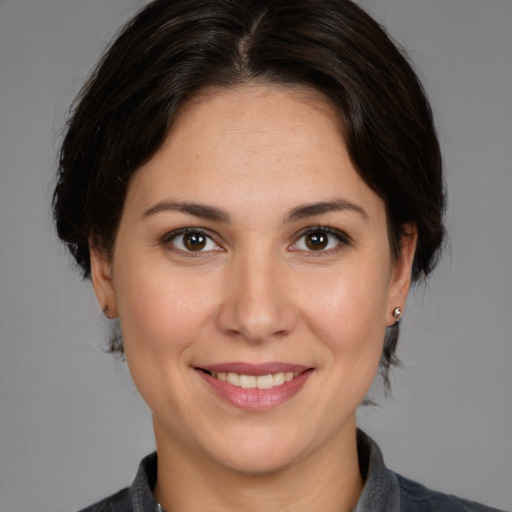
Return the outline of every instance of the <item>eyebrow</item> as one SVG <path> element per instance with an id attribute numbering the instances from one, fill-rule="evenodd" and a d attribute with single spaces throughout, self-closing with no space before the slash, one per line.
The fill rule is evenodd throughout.
<path id="1" fill-rule="evenodd" d="M 361 207 L 349 201 L 342 199 L 336 199 L 336 200 L 314 203 L 303 204 L 291 210 L 285 217 L 285 222 L 291 222 L 314 216 L 332 212 L 343 211 L 351 211 L 360 214 L 367 221 L 369 217 L 365 210 Z"/>
<path id="2" fill-rule="evenodd" d="M 151 216 L 161 212 L 176 211 L 191 215 L 205 219 L 225 223 L 231 223 L 231 216 L 226 212 L 218 208 L 211 206 L 193 202 L 184 202 L 165 200 L 157 203 L 144 212 L 143 217 Z M 285 223 L 297 221 L 306 218 L 327 213 L 339 211 L 350 211 L 358 213 L 366 220 L 368 220 L 368 215 L 363 208 L 349 201 L 342 199 L 336 199 L 336 200 L 313 203 L 307 203 L 299 206 L 291 210 L 284 218 Z"/>
<path id="3" fill-rule="evenodd" d="M 144 212 L 143 217 L 147 217 L 161 212 L 172 211 L 176 211 L 191 215 L 205 219 L 226 223 L 230 223 L 230 215 L 218 208 L 198 203 L 173 201 L 165 200 L 157 203 Z"/>

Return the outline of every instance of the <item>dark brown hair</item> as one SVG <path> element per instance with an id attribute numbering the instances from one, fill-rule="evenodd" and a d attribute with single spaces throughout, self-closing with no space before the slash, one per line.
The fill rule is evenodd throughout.
<path id="1" fill-rule="evenodd" d="M 364 181 L 385 201 L 392 251 L 396 255 L 402 236 L 404 223 L 413 223 L 418 229 L 418 243 L 413 265 L 413 281 L 427 276 L 435 265 L 443 237 L 444 191 L 440 150 L 429 104 L 419 80 L 403 53 L 391 40 L 382 27 L 351 0 L 156 0 L 147 5 L 123 29 L 107 51 L 76 100 L 61 150 L 58 180 L 54 196 L 54 216 L 59 236 L 67 245 L 87 278 L 90 273 L 89 241 L 109 252 L 113 247 L 128 184 L 133 173 L 154 155 L 165 139 L 180 107 L 200 89 L 209 86 L 231 87 L 249 82 L 311 87 L 322 93 L 339 114 L 344 130 L 344 138 L 354 166 Z M 381 367 L 386 377 L 389 364 L 393 362 L 398 330 L 397 326 L 388 329 Z"/>

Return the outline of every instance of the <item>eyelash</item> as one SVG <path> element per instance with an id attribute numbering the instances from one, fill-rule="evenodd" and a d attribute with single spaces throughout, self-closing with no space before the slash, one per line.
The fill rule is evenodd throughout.
<path id="1" fill-rule="evenodd" d="M 292 246 L 291 250 L 295 251 L 299 250 L 307 252 L 309 256 L 318 257 L 330 255 L 336 252 L 340 249 L 340 246 L 347 246 L 351 245 L 351 238 L 343 232 L 337 229 L 327 226 L 319 225 L 317 226 L 307 228 L 300 232 Z M 299 241 L 309 235 L 316 234 L 314 233 L 322 234 L 335 238 L 337 242 L 335 247 L 328 249 L 322 249 L 317 251 L 304 249 L 297 249 L 296 247 Z"/>
<path id="2" fill-rule="evenodd" d="M 212 250 L 202 251 L 204 250 L 195 251 L 183 249 L 174 246 L 173 242 L 187 234 L 191 234 L 204 236 L 207 240 L 215 244 L 217 248 L 214 250 L 220 252 L 224 250 L 215 242 L 214 238 L 210 232 L 202 228 L 188 227 L 186 228 L 178 229 L 164 235 L 161 241 L 163 245 L 173 251 L 188 257 L 198 257 Z"/>
<path id="3" fill-rule="evenodd" d="M 303 251 L 314 257 L 332 254 L 338 250 L 340 245 L 350 245 L 352 240 L 343 232 L 328 226 L 319 225 L 312 227 L 306 228 L 299 233 L 289 250 L 294 252 L 299 251 Z M 213 249 L 195 251 L 177 247 L 172 243 L 187 234 L 201 235 L 207 239 L 206 244 L 210 241 L 214 243 L 217 247 L 214 251 L 222 252 L 224 250 L 215 241 L 215 237 L 208 231 L 202 228 L 188 227 L 170 232 L 163 236 L 161 240 L 162 245 L 169 247 L 170 250 L 189 257 L 199 257 L 211 251 Z M 329 237 L 334 237 L 337 241 L 336 246 L 327 250 L 321 249 L 317 251 L 305 249 L 297 249 L 298 242 L 307 236 L 316 233 L 326 235 Z M 330 241 L 326 242 L 329 246 Z"/>

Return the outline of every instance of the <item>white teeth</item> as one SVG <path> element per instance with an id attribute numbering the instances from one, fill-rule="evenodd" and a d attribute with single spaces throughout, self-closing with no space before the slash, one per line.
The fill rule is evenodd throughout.
<path id="1" fill-rule="evenodd" d="M 274 374 L 272 377 L 273 383 L 275 386 L 279 386 L 283 384 L 286 380 L 285 374 L 283 373 L 277 373 L 279 374 Z M 292 376 L 293 378 L 293 373 Z"/>
<path id="2" fill-rule="evenodd" d="M 239 374 L 233 373 L 228 373 L 227 376 L 227 382 L 232 385 L 237 386 L 239 386 L 239 378 L 240 378 Z"/>
<path id="3" fill-rule="evenodd" d="M 256 387 L 256 377 L 254 376 L 244 375 L 240 375 L 239 379 L 239 383 L 240 387 L 248 389 L 251 389 Z"/>
<path id="4" fill-rule="evenodd" d="M 269 389 L 275 386 L 279 385 L 276 381 L 272 375 L 266 375 L 262 376 L 258 376 L 256 379 L 256 387 L 260 389 Z M 278 375 L 277 373 L 276 376 Z"/>
<path id="5" fill-rule="evenodd" d="M 295 377 L 299 375 L 299 373 L 289 372 L 286 373 L 282 372 L 274 374 L 255 376 L 233 373 L 212 372 L 212 376 L 223 382 L 226 382 L 234 386 L 241 387 L 247 389 L 252 389 L 256 388 L 261 389 L 269 389 L 273 387 L 280 386 L 287 382 L 289 382 Z"/>

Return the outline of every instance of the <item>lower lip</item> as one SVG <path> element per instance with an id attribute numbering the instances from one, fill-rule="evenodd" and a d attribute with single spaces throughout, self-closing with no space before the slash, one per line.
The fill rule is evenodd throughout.
<path id="1" fill-rule="evenodd" d="M 203 379 L 215 393 L 232 405 L 240 409 L 256 411 L 260 411 L 272 409 L 278 407 L 292 398 L 301 390 L 312 373 L 312 370 L 308 370 L 295 377 L 290 381 L 278 386 L 267 389 L 252 388 L 250 389 L 234 386 L 215 378 L 201 370 L 197 370 Z"/>

